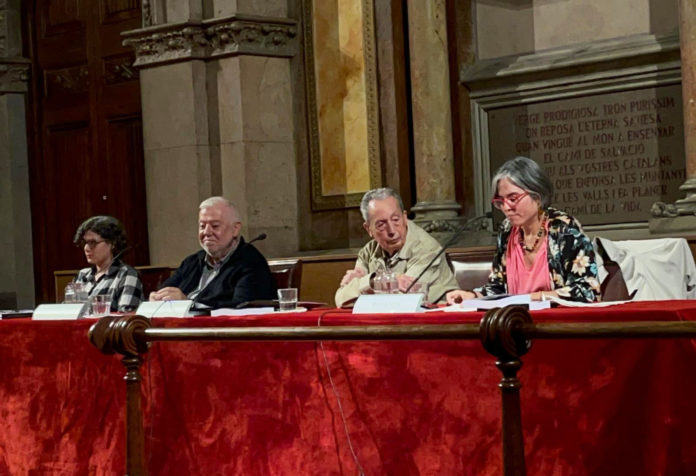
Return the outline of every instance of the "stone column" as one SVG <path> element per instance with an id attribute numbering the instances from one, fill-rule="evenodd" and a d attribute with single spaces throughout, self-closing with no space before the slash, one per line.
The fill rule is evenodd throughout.
<path id="1" fill-rule="evenodd" d="M 0 274 L 0 293 L 5 300 L 15 298 L 17 307 L 22 308 L 33 307 L 35 298 L 34 291 L 33 257 L 27 145 L 26 130 L 26 95 L 28 88 L 30 61 L 22 56 L 20 4 L 20 0 L 0 1 L 0 260 L 2 267 Z"/>
<path id="2" fill-rule="evenodd" d="M 423 223 L 429 232 L 447 232 L 455 229 L 459 205 L 455 202 L 453 150 L 446 11 L 446 0 L 408 0 L 408 12 L 413 124 L 417 203 L 412 209 L 416 214 L 416 221 Z"/>
<path id="3" fill-rule="evenodd" d="M 243 233 L 249 238 L 262 231 L 268 233 L 268 238 L 260 247 L 270 255 L 291 254 L 297 251 L 296 173 L 292 124 L 289 59 L 297 52 L 297 22 L 286 17 L 285 1 L 279 0 L 259 2 L 239 0 L 234 2 L 191 0 L 176 2 L 151 0 L 143 3 L 144 28 L 124 33 L 127 44 L 134 46 L 141 79 L 148 216 L 151 259 L 152 264 L 174 264 L 198 248 L 196 220 L 198 202 L 211 195 L 224 195 L 237 203 L 245 226 Z"/>
<path id="4" fill-rule="evenodd" d="M 679 188 L 687 195 L 673 204 L 667 204 L 660 202 L 654 204 L 651 211 L 653 218 L 650 222 L 650 230 L 654 233 L 669 233 L 696 230 L 696 184 L 696 70 L 696 10 L 696 0 L 679 0 L 679 21 L 683 106 L 685 150 L 686 180 Z"/>
<path id="5" fill-rule="evenodd" d="M 685 156 L 687 181 L 679 188 L 686 193 L 686 198 L 679 200 L 675 204 L 679 210 L 688 210 L 689 215 L 696 213 L 696 71 L 693 70 L 696 66 L 696 2 L 692 0 L 679 0 L 679 18 L 680 40 L 682 83 L 683 111 L 684 117 Z"/>

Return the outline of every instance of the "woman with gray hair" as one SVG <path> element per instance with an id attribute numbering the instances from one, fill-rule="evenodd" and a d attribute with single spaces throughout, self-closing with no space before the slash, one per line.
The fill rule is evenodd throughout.
<path id="1" fill-rule="evenodd" d="M 531 294 L 533 300 L 541 300 L 556 297 L 577 301 L 593 302 L 599 298 L 599 286 L 594 252 L 591 241 L 583 232 L 580 224 L 572 217 L 549 206 L 553 195 L 553 184 L 535 161 L 525 157 L 517 157 L 503 164 L 494 175 L 491 189 L 496 191 L 491 203 L 503 212 L 506 218 L 502 224 L 497 240 L 497 249 L 488 283 L 474 291 L 460 290 L 447 293 L 447 302 L 451 304 L 476 297 L 499 294 Z"/>

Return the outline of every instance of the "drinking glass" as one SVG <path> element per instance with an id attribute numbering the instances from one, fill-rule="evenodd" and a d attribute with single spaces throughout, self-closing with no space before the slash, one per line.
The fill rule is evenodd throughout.
<path id="1" fill-rule="evenodd" d="M 112 297 L 112 293 L 107 293 L 109 294 L 94 295 L 89 298 L 91 309 L 91 317 L 102 317 L 110 314 L 110 309 Z"/>
<path id="2" fill-rule="evenodd" d="M 63 303 L 74 303 L 76 300 L 75 289 L 74 282 L 71 282 L 66 285 L 64 293 L 64 299 Z"/>
<path id="3" fill-rule="evenodd" d="M 292 311 L 296 310 L 298 297 L 297 288 L 283 288 L 278 290 L 279 311 Z"/>

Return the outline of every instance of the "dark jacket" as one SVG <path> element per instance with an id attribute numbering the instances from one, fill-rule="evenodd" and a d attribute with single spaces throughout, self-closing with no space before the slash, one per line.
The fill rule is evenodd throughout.
<path id="1" fill-rule="evenodd" d="M 228 260 L 223 265 L 218 274 L 201 292 L 194 300 L 213 308 L 233 307 L 245 301 L 265 299 L 275 299 L 276 287 L 267 262 L 263 255 L 253 245 L 246 245 L 244 239 L 240 237 L 240 243 Z M 162 287 L 172 286 L 178 288 L 187 295 L 198 287 L 203 270 L 206 265 L 205 260 L 206 252 L 202 250 L 185 258 L 173 275 L 163 283 Z"/>

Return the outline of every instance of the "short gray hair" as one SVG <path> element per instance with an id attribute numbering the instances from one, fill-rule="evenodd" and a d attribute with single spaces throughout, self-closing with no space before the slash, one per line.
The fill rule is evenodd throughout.
<path id="1" fill-rule="evenodd" d="M 397 201 L 401 211 L 404 211 L 403 201 L 397 192 L 391 188 L 385 187 L 370 190 L 364 194 L 360 204 L 360 210 L 363 218 L 366 223 L 368 222 L 369 214 L 369 203 L 374 200 L 383 200 L 393 196 Z"/>
<path id="2" fill-rule="evenodd" d="M 543 171 L 538 163 L 527 157 L 518 156 L 504 163 L 496 172 L 492 179 L 491 188 L 493 195 L 497 195 L 497 189 L 498 183 L 501 179 L 506 178 L 522 189 L 537 197 L 541 203 L 541 207 L 545 209 L 550 205 L 553 197 L 553 183 Z"/>
<path id="3" fill-rule="evenodd" d="M 214 196 L 206 199 L 201 202 L 199 206 L 199 211 L 208 208 L 218 205 L 222 205 L 227 207 L 231 213 L 231 222 L 239 222 L 240 220 L 238 212 L 236 208 L 232 202 L 225 198 L 220 196 Z"/>

